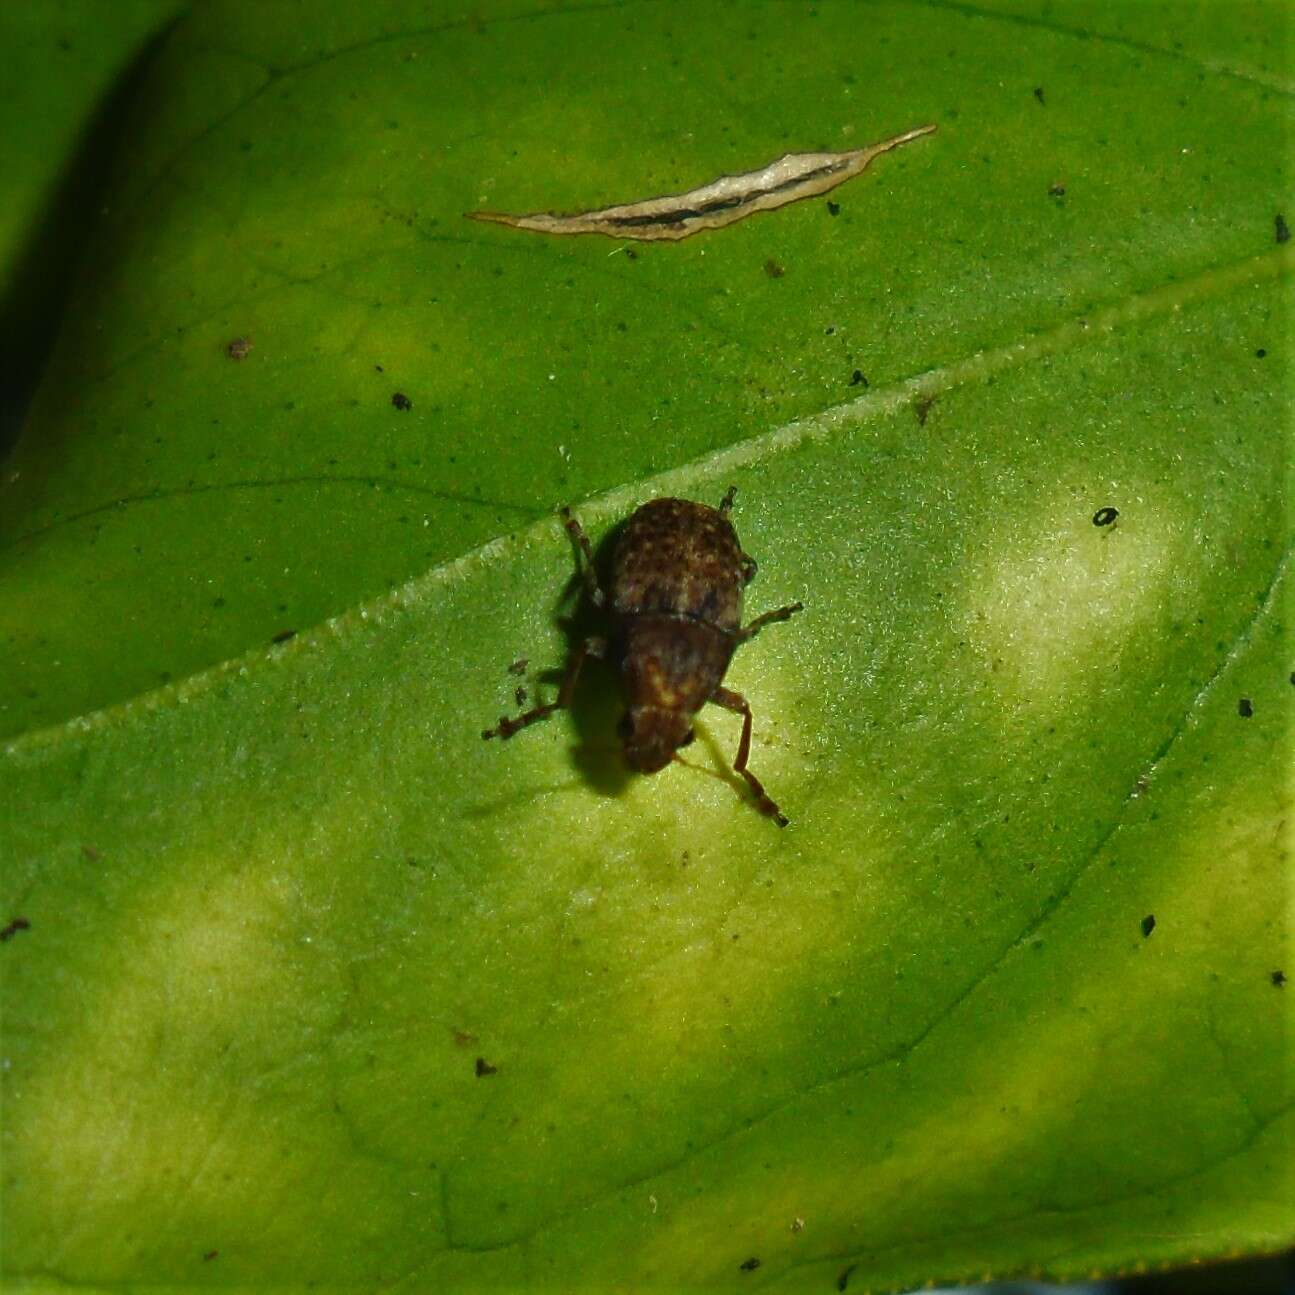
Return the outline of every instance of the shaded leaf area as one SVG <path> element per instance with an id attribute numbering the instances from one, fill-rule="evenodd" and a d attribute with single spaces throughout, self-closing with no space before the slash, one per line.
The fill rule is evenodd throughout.
<path id="1" fill-rule="evenodd" d="M 474 1289 L 496 1286 L 832 1290 L 845 1268 L 863 1289 L 1029 1270 L 1060 1276 L 1276 1248 L 1291 1243 L 1289 997 L 1271 973 L 1286 966 L 1291 579 L 1274 365 L 1254 358 L 1251 329 L 1274 327 L 1289 265 L 1276 251 L 1241 274 L 1203 276 L 1176 295 L 1131 300 L 1082 329 L 941 373 L 925 421 L 886 392 L 585 505 L 582 518 L 597 536 L 652 493 L 714 498 L 736 481 L 742 541 L 761 562 L 752 611 L 804 597 L 807 611 L 741 651 L 730 674 L 758 716 L 753 764 L 793 819 L 782 833 L 755 812 L 726 768 L 738 734 L 734 717 L 708 713 L 685 765 L 632 781 L 615 774 L 612 681 L 592 672 L 576 713 L 498 746 L 478 736 L 517 684 L 506 665 L 525 653 L 539 674 L 566 650 L 551 609 L 572 568 L 560 525 L 546 519 L 285 643 L 3 751 L 4 908 L 31 925 L 5 947 L 6 1270 L 75 1282 L 182 1283 L 222 1281 Z"/>
<path id="2" fill-rule="evenodd" d="M 1192 48 L 1157 50 L 1151 36 L 1092 39 L 1064 22 L 1026 23 L 963 6 L 749 4 L 699 13 L 690 5 L 491 6 L 429 19 L 424 5 L 394 3 L 362 16 L 317 5 L 304 29 L 294 10 L 211 4 L 180 24 L 138 91 L 138 121 L 124 132 L 118 186 L 94 225 L 94 265 L 68 315 L 61 346 L 0 490 L 0 731 L 18 733 L 131 696 L 333 615 L 570 501 L 666 470 L 881 387 L 1047 330 L 1090 310 L 1258 253 L 1268 242 L 1284 194 L 1284 96 L 1268 82 L 1201 61 L 1202 31 L 1236 27 L 1223 9 L 1192 22 Z M 940 124 L 934 139 L 887 157 L 824 204 L 805 204 L 684 245 L 625 253 L 594 243 L 526 240 L 461 219 L 472 208 L 579 210 L 630 193 L 674 192 L 789 150 L 850 148 L 927 119 Z M 1011 429 L 1010 412 L 998 408 L 988 428 Z"/>
<path id="3" fill-rule="evenodd" d="M 84 238 L 88 212 L 101 198 L 103 157 L 111 142 L 115 86 L 132 60 L 145 57 L 148 43 L 180 9 L 179 0 L 124 0 L 107 6 L 95 0 L 47 0 L 40 4 L 11 4 L 0 8 L 0 46 L 5 52 L 5 76 L 0 88 L 0 302 L 0 462 L 6 456 L 16 436 L 27 399 L 35 387 L 54 336 Z"/>
<path id="4" fill-rule="evenodd" d="M 0 174 L 0 261 L 8 275 L 15 267 L 57 185 L 61 165 L 72 157 L 79 136 L 126 61 L 181 5 L 170 0 L 127 0 L 107 6 L 92 0 L 46 0 L 40 5 L 7 5 L 0 12 L 0 30 L 7 56 L 5 81 L 0 88 L 0 147 L 6 162 Z"/>

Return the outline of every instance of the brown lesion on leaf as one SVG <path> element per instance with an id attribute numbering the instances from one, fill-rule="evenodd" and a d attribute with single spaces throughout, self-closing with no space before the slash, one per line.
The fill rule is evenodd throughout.
<path id="1" fill-rule="evenodd" d="M 484 211 L 465 213 L 472 219 L 553 235 L 595 234 L 642 241 L 678 241 L 705 230 L 722 228 L 761 211 L 767 211 L 828 192 L 862 172 L 879 155 L 937 130 L 932 122 L 864 148 L 839 152 L 789 153 L 760 169 L 723 177 L 688 191 L 574 214 L 536 213 L 521 215 Z"/>
<path id="2" fill-rule="evenodd" d="M 12 938 L 21 931 L 26 931 L 30 929 L 30 923 L 25 917 L 15 917 L 0 930 L 0 942 L 6 942 Z"/>

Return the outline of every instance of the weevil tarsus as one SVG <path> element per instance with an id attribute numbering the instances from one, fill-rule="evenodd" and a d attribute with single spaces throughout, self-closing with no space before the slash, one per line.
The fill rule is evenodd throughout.
<path id="1" fill-rule="evenodd" d="M 718 511 L 725 516 L 731 512 L 737 491 L 737 487 L 731 484 L 720 503 Z"/>
<path id="2" fill-rule="evenodd" d="M 588 656 L 603 658 L 608 650 L 606 640 L 600 637 L 592 637 L 585 640 L 576 650 L 572 656 L 555 701 L 538 706 L 514 718 L 501 716 L 498 725 L 494 728 L 483 731 L 482 738 L 488 740 L 495 737 L 507 739 L 524 728 L 546 718 L 560 709 L 569 709 L 582 668 Z"/>
<path id="3" fill-rule="evenodd" d="M 749 704 L 741 694 L 723 687 L 718 687 L 709 700 L 722 707 L 743 716 L 743 728 L 736 757 L 733 764 L 734 771 L 743 777 L 751 788 L 760 811 L 772 818 L 781 827 L 787 826 L 789 821 L 776 804 L 767 794 L 758 778 L 748 768 L 752 731 L 753 717 Z"/>
<path id="4" fill-rule="evenodd" d="M 592 546 L 580 523 L 572 514 L 569 507 L 563 506 L 560 511 L 566 531 L 583 557 L 583 561 L 578 560 L 581 575 L 589 597 L 594 606 L 601 609 L 605 604 L 605 595 L 599 584 Z"/>

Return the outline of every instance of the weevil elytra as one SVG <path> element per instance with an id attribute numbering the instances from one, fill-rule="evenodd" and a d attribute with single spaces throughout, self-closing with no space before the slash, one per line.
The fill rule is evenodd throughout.
<path id="1" fill-rule="evenodd" d="M 630 518 L 614 552 L 609 590 L 600 585 L 590 541 L 568 508 L 561 509 L 589 599 L 610 621 L 610 635 L 586 639 L 572 654 L 556 700 L 511 718 L 504 717 L 482 737 L 505 739 L 571 703 L 582 666 L 589 655 L 616 661 L 628 707 L 619 725 L 626 765 L 635 772 L 652 773 L 662 769 L 694 738 L 693 718 L 708 701 L 743 716 L 743 729 L 733 767 L 751 787 L 759 809 L 784 827 L 788 821 L 748 767 L 753 715 L 744 696 L 721 685 L 734 651 L 768 624 L 786 620 L 803 608 L 800 601 L 763 614 L 742 626 L 743 589 L 756 575 L 756 562 L 743 552 L 730 516 L 737 488 L 730 487 L 718 508 L 677 498 L 659 498 L 642 505 Z"/>

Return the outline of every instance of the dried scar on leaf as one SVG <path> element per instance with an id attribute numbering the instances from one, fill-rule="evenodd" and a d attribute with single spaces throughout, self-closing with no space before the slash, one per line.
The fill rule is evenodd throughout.
<path id="1" fill-rule="evenodd" d="M 701 231 L 722 228 L 758 212 L 770 210 L 829 191 L 864 171 L 875 157 L 936 130 L 936 124 L 927 124 L 865 148 L 847 151 L 788 154 L 758 170 L 723 177 L 688 192 L 633 202 L 578 214 L 562 215 L 546 213 L 519 215 L 482 211 L 467 213 L 470 218 L 548 234 L 569 235 L 589 233 L 643 241 L 680 240 Z"/>

